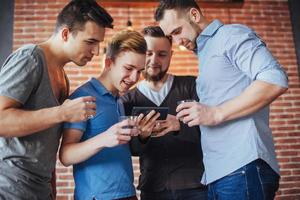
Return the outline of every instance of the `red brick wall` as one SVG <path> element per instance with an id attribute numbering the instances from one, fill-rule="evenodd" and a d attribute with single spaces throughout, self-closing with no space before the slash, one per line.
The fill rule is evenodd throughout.
<path id="1" fill-rule="evenodd" d="M 254 28 L 265 41 L 275 56 L 287 71 L 289 78 L 289 90 L 271 105 L 271 127 L 273 131 L 277 155 L 280 162 L 282 179 L 281 177 L 280 189 L 277 196 L 277 200 L 300 199 L 300 94 L 299 79 L 289 13 L 287 0 L 267 0 L 263 1 L 255 0 L 246 0 L 242 8 L 222 7 L 215 8 L 209 7 L 204 8 L 204 12 L 209 19 L 218 18 L 227 23 L 242 23 Z M 50 1 L 42 0 L 16 0 L 15 5 L 14 44 L 14 50 L 24 44 L 33 42 L 37 43 L 46 39 L 51 35 L 54 25 L 56 16 L 59 10 L 65 5 L 68 0 L 54 0 Z M 101 70 L 102 51 L 99 57 L 95 57 L 85 68 L 79 68 L 71 64 L 66 67 L 71 83 L 72 90 L 93 76 L 98 76 Z M 175 45 L 175 50 L 170 70 L 174 73 L 179 74 L 197 74 L 197 59 L 191 52 L 185 51 L 179 51 Z M 58 162 L 57 167 L 57 183 L 58 199 L 72 199 L 73 185 L 71 168 L 62 167 Z M 135 29 L 139 30 L 144 26 L 153 23 L 153 15 L 154 7 L 130 7 L 131 19 Z M 105 38 L 110 38 L 112 34 L 126 27 L 128 6 L 119 7 L 106 7 L 115 20 L 115 30 L 108 30 Z M 136 178 L 138 174 L 138 164 L 137 159 L 134 159 L 134 166 Z M 101 47 L 105 46 L 104 42 Z"/>

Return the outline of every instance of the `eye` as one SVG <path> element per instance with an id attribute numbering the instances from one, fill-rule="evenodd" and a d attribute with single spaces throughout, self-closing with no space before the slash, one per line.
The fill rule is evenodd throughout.
<path id="1" fill-rule="evenodd" d="M 171 35 L 176 35 L 180 34 L 182 29 L 181 28 L 180 26 L 179 28 L 175 29 L 172 33 Z"/>
<path id="2" fill-rule="evenodd" d="M 154 54 L 151 52 L 146 52 L 146 56 L 152 56 Z"/>
<path id="3" fill-rule="evenodd" d="M 159 53 L 159 57 L 166 57 L 167 55 L 167 53 L 162 52 L 164 53 Z"/>
<path id="4" fill-rule="evenodd" d="M 131 67 L 125 66 L 124 67 L 126 71 L 131 71 L 133 69 Z"/>
<path id="5" fill-rule="evenodd" d="M 93 41 L 86 41 L 86 44 L 90 45 L 94 45 L 96 43 Z"/>

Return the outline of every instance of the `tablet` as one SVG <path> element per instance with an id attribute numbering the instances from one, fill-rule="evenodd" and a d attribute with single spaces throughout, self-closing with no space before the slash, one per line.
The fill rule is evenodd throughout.
<path id="1" fill-rule="evenodd" d="M 132 115 L 134 116 L 138 116 L 139 114 L 143 113 L 145 117 L 151 110 L 153 110 L 160 113 L 160 115 L 158 119 L 159 120 L 165 120 L 168 114 L 169 108 L 170 107 L 133 107 L 132 111 Z"/>

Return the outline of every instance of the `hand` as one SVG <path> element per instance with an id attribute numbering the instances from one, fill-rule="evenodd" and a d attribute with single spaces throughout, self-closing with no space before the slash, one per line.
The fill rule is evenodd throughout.
<path id="1" fill-rule="evenodd" d="M 177 121 L 176 116 L 168 114 L 166 120 L 160 120 L 156 121 L 156 124 L 151 135 L 151 137 L 159 137 L 163 136 L 168 133 L 172 131 L 176 131 L 180 130 L 180 124 L 178 120 Z"/>
<path id="2" fill-rule="evenodd" d="M 68 99 L 64 101 L 64 103 L 60 106 L 59 107 L 59 116 L 62 117 L 62 121 L 67 122 L 77 122 L 87 120 L 91 118 L 96 115 L 96 110 L 95 97 L 89 96 L 85 96 L 87 97 L 82 97 L 71 100 Z"/>
<path id="3" fill-rule="evenodd" d="M 178 106 L 176 110 L 177 113 L 176 118 L 186 124 L 190 127 L 198 125 L 204 125 L 211 126 L 219 124 L 223 121 L 223 118 L 221 113 L 218 107 L 213 107 L 202 104 L 198 102 L 188 102 L 178 105 Z"/>
<path id="4" fill-rule="evenodd" d="M 123 120 L 123 121 L 116 124 L 111 127 L 106 131 L 103 133 L 96 136 L 102 139 L 99 139 L 99 143 L 103 143 L 101 144 L 105 147 L 113 147 L 119 145 L 128 143 L 131 139 L 131 136 L 136 135 L 138 130 L 139 129 L 133 128 L 123 128 L 126 127 L 134 126 L 136 122 L 132 122 L 131 120 Z"/>
<path id="5" fill-rule="evenodd" d="M 154 127 L 156 123 L 156 121 L 160 115 L 160 113 L 156 113 L 153 109 L 151 112 L 144 117 L 143 113 L 138 116 L 138 127 L 140 131 L 140 137 L 142 138 L 146 138 L 150 136 Z"/>

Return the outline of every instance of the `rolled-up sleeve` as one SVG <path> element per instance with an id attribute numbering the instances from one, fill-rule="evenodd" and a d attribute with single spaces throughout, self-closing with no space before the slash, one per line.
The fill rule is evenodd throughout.
<path id="1" fill-rule="evenodd" d="M 241 70 L 249 77 L 253 80 L 259 80 L 264 81 L 268 83 L 278 85 L 282 87 L 288 87 L 288 78 L 283 68 L 275 58 L 266 46 L 264 42 L 257 36 L 255 32 L 248 28 L 238 29 L 234 30 L 225 46 L 228 57 L 237 69 Z"/>

